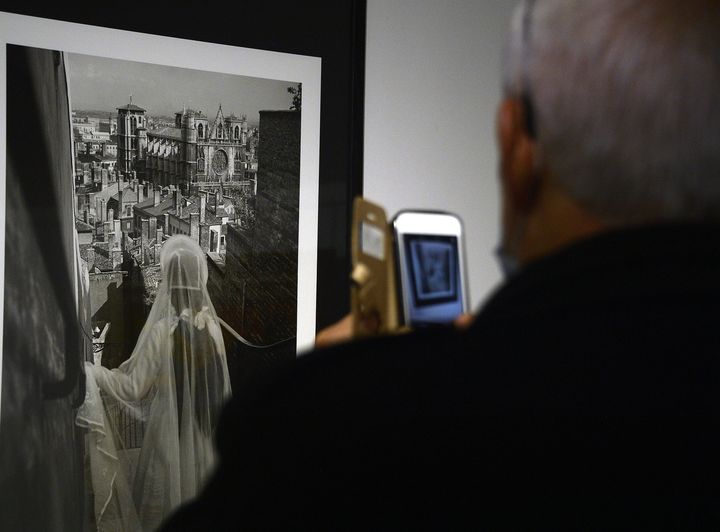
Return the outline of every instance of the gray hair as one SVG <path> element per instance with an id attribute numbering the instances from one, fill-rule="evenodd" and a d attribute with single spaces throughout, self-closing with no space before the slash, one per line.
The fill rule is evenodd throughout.
<path id="1" fill-rule="evenodd" d="M 508 96 L 528 96 L 533 105 L 539 152 L 551 175 L 572 197 L 607 222 L 622 224 L 672 220 L 720 220 L 720 3 L 716 0 L 537 0 L 529 13 L 522 5 L 516 10 L 505 52 L 503 88 Z"/>

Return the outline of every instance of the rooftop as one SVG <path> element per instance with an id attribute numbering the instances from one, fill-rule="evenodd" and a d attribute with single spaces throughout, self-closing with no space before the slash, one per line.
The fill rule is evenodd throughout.
<path id="1" fill-rule="evenodd" d="M 174 203 L 172 195 L 168 195 L 161 199 L 160 203 L 156 207 L 154 204 L 154 194 L 150 194 L 149 198 L 135 205 L 135 209 L 148 216 L 159 217 L 163 216 L 166 213 L 172 213 L 174 210 Z"/>
<path id="2" fill-rule="evenodd" d="M 169 138 L 175 140 L 182 140 L 182 130 L 178 128 L 172 127 L 168 127 L 161 129 L 148 131 L 148 136 L 162 137 Z"/>
<path id="3" fill-rule="evenodd" d="M 140 107 L 133 104 L 127 104 L 127 105 L 120 107 L 117 108 L 118 111 L 124 110 L 124 111 L 145 112 L 146 112 L 146 110 Z"/>
<path id="4" fill-rule="evenodd" d="M 96 193 L 94 197 L 96 201 L 98 199 L 107 201 L 113 197 L 117 198 L 118 191 L 121 190 L 120 187 L 121 181 L 117 181 L 111 183 L 106 187 L 102 190 Z M 123 191 L 127 190 L 131 186 L 128 184 L 123 182 Z"/>
<path id="5" fill-rule="evenodd" d="M 78 233 L 84 233 L 93 232 L 94 230 L 93 226 L 81 220 L 77 219 L 75 221 L 75 226 Z"/>
<path id="6" fill-rule="evenodd" d="M 129 186 L 123 189 L 123 203 L 128 202 L 137 202 L 138 197 L 136 192 Z M 110 199 L 115 199 L 113 200 L 119 201 L 119 193 L 115 193 L 117 194 L 112 195 Z"/>

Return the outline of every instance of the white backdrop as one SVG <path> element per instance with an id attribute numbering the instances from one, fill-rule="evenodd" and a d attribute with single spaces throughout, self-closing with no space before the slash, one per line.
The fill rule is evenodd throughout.
<path id="1" fill-rule="evenodd" d="M 460 214 L 465 224 L 471 305 L 477 307 L 501 279 L 493 254 L 499 232 L 499 205 L 494 120 L 500 93 L 500 63 L 503 40 L 515 2 L 508 0 L 368 0 L 365 113 L 364 194 L 367 198 L 384 206 L 390 217 L 403 208 L 441 209 Z"/>

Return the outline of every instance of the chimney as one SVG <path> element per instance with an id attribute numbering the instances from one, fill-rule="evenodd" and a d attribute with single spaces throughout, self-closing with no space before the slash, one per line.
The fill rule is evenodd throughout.
<path id="1" fill-rule="evenodd" d="M 116 234 L 113 232 L 109 232 L 107 236 L 108 247 L 109 253 L 112 253 L 112 250 L 115 248 L 116 244 Z"/>
<path id="2" fill-rule="evenodd" d="M 203 224 L 206 222 L 206 212 L 207 194 L 204 190 L 199 192 L 200 200 L 200 223 Z"/>
<path id="3" fill-rule="evenodd" d="M 106 243 L 108 240 L 108 234 L 113 231 L 112 230 L 112 223 L 108 221 L 104 221 L 106 222 L 103 222 L 103 239 Z"/>
<path id="4" fill-rule="evenodd" d="M 118 195 L 118 218 L 122 218 L 125 213 L 124 203 L 123 200 L 124 192 L 123 190 L 119 190 Z"/>
<path id="5" fill-rule="evenodd" d="M 200 213 L 191 213 L 190 218 L 190 238 L 194 240 L 195 242 L 199 242 L 199 225 Z"/>
<path id="6" fill-rule="evenodd" d="M 149 232 L 149 219 L 143 218 L 141 222 L 141 251 L 142 263 L 145 264 L 145 251 L 149 244 L 148 234 Z"/>
<path id="7" fill-rule="evenodd" d="M 113 223 L 114 224 L 113 228 L 116 234 L 118 240 L 122 240 L 121 221 L 119 220 L 114 220 Z"/>
<path id="8" fill-rule="evenodd" d="M 165 235 L 169 235 L 171 234 L 170 230 L 169 219 L 170 215 L 166 212 L 164 215 L 164 233 Z"/>
<path id="9" fill-rule="evenodd" d="M 162 244 L 163 238 L 163 232 L 162 228 L 157 228 L 156 231 L 156 243 L 158 244 Z"/>
<path id="10" fill-rule="evenodd" d="M 117 271 L 121 270 L 122 262 L 122 250 L 120 249 L 116 249 L 111 251 L 112 258 L 113 264 L 113 269 Z"/>
<path id="11" fill-rule="evenodd" d="M 154 216 L 149 219 L 149 225 L 147 237 L 149 241 L 155 238 L 157 229 L 157 220 Z"/>
<path id="12" fill-rule="evenodd" d="M 154 206 L 158 206 L 160 204 L 161 198 L 161 192 L 159 188 L 154 188 L 153 192 L 154 196 Z"/>
<path id="13" fill-rule="evenodd" d="M 94 246 L 91 246 L 87 248 L 87 263 L 89 267 L 91 272 L 94 267 L 95 257 L 95 250 Z"/>
<path id="14" fill-rule="evenodd" d="M 114 209 L 108 209 L 108 221 L 111 221 L 115 219 L 115 214 Z"/>
<path id="15" fill-rule="evenodd" d="M 105 200 L 101 198 L 100 203 L 100 213 L 99 220 L 104 223 L 106 220 L 106 211 Z"/>

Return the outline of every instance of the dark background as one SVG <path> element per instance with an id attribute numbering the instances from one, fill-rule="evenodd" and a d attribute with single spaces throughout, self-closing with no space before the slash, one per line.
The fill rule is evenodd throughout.
<path id="1" fill-rule="evenodd" d="M 4 3 L 2 11 L 138 32 L 236 46 L 314 56 L 322 58 L 318 255 L 316 324 L 318 329 L 334 322 L 349 311 L 350 229 L 352 197 L 362 192 L 363 118 L 366 0 L 335 0 L 331 2 L 292 2 L 288 1 L 252 2 L 241 0 L 228 4 L 189 6 L 178 3 L 166 5 L 152 3 L 130 4 L 124 10 L 116 4 L 95 4 L 91 7 L 66 3 L 40 6 L 17 2 Z"/>

